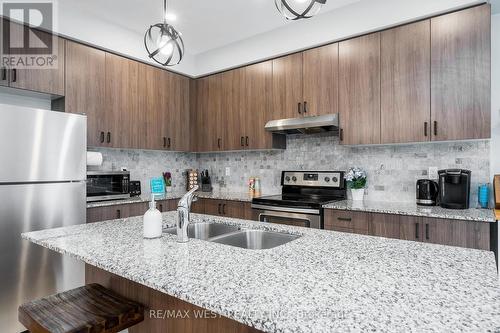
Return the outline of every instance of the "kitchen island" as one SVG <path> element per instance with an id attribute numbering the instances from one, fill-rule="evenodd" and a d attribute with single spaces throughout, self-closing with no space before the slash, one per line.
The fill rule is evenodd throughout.
<path id="1" fill-rule="evenodd" d="M 192 223 L 212 222 L 236 225 L 251 229 L 263 229 L 294 234 L 303 236 L 276 248 L 265 250 L 251 250 L 194 239 L 184 244 L 177 243 L 175 235 L 165 234 L 160 239 L 146 240 L 142 238 L 142 218 L 138 217 L 27 233 L 21 236 L 25 239 L 58 252 L 80 259 L 88 265 L 87 282 L 107 282 L 107 286 L 145 303 L 148 309 L 146 321 L 129 332 L 156 332 L 155 327 L 168 327 L 176 332 L 223 331 L 306 332 L 382 331 L 387 332 L 418 331 L 440 332 L 449 331 L 500 331 L 500 290 L 494 256 L 492 252 L 321 230 L 317 230 L 204 215 L 192 214 Z M 195 319 L 193 312 L 188 323 L 185 318 L 172 318 L 173 312 L 165 318 L 165 312 L 176 307 L 211 310 L 208 316 L 215 314 L 223 316 L 215 325 L 210 326 L 210 319 Z M 176 211 L 162 214 L 165 228 L 175 224 Z M 149 293 L 148 297 L 142 295 L 145 289 Z M 183 321 L 178 327 L 173 323 Z"/>

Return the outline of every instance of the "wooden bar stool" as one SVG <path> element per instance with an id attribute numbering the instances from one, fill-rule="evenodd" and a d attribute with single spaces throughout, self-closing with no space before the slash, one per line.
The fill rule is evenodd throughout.
<path id="1" fill-rule="evenodd" d="M 18 312 L 18 320 L 32 333 L 115 333 L 130 327 L 144 320 L 144 307 L 140 304 L 124 298 L 98 284 L 91 284 L 79 288 L 53 295 L 26 303 L 20 306 Z"/>

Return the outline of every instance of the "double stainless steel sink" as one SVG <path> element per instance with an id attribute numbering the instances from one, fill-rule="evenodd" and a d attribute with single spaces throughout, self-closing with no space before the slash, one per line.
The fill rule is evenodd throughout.
<path id="1" fill-rule="evenodd" d="M 270 249 L 287 243 L 301 237 L 300 235 L 295 235 L 283 233 L 260 230 L 241 229 L 239 226 L 234 226 L 216 223 L 204 222 L 202 223 L 193 223 L 188 226 L 188 237 L 242 248 L 255 250 Z M 164 232 L 171 234 L 176 234 L 176 227 L 165 229 Z"/>

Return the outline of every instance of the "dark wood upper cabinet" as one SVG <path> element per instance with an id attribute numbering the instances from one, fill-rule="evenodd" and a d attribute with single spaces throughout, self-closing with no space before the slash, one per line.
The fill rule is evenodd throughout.
<path id="1" fill-rule="evenodd" d="M 166 111 L 167 107 L 165 101 L 168 99 L 164 96 L 170 88 L 168 78 L 164 75 L 164 71 L 155 67 L 143 64 L 139 64 L 139 108 L 147 117 L 138 125 L 144 129 L 143 139 L 145 137 L 146 142 L 141 143 L 145 145 L 144 148 L 159 150 L 163 150 L 167 149 L 167 134 L 166 123 L 163 115 Z M 144 121 L 147 126 L 144 128 Z"/>
<path id="2" fill-rule="evenodd" d="M 66 41 L 66 72 L 65 89 L 66 93 L 65 100 L 65 111 L 73 113 L 83 113 L 87 115 L 87 145 L 93 147 L 97 147 L 105 145 L 105 133 L 108 129 L 104 127 L 105 109 L 105 52 L 100 50 L 70 41 Z"/>
<path id="3" fill-rule="evenodd" d="M 273 86 L 272 92 L 273 100 L 273 108 L 276 119 L 291 118 L 302 117 L 303 109 L 302 70 L 303 60 L 302 52 L 272 60 L 273 68 L 273 74 L 272 78 Z"/>
<path id="4" fill-rule="evenodd" d="M 384 31 L 381 34 L 381 143 L 398 143 L 430 141 L 431 136 L 430 125 L 431 120 L 430 95 L 430 19 Z"/>
<path id="5" fill-rule="evenodd" d="M 431 19 L 431 77 L 432 95 L 431 99 L 432 133 L 432 139 L 438 141 L 446 140 L 490 138 L 491 110 L 490 66 L 491 22 L 491 8 L 489 4 L 476 7 L 441 16 Z"/>
<path id="6" fill-rule="evenodd" d="M 274 119 L 277 119 L 272 108 L 272 92 L 273 64 L 271 60 L 264 62 L 248 66 L 244 68 L 244 96 L 241 107 L 243 114 L 240 121 L 242 125 L 240 143 L 247 149 L 258 149 L 283 148 L 286 144 L 284 137 L 272 134 L 264 129 L 267 122 Z"/>
<path id="7" fill-rule="evenodd" d="M 374 33 L 339 43 L 339 103 L 341 143 L 350 145 L 361 144 L 379 144 L 381 139 L 380 132 L 380 122 L 381 118 L 380 109 L 380 33 Z"/>
<path id="8" fill-rule="evenodd" d="M 142 120 L 138 127 L 136 121 L 141 118 L 139 107 L 138 80 L 139 66 L 137 62 L 112 54 L 106 52 L 106 75 L 105 98 L 105 111 L 106 115 L 105 120 L 108 129 L 106 132 L 106 140 L 112 147 L 129 148 L 136 146 L 134 135 L 137 133 L 144 135 Z"/>
<path id="9" fill-rule="evenodd" d="M 217 74 L 197 80 L 196 95 L 196 127 L 197 129 L 195 134 L 197 151 L 203 152 L 216 151 L 224 149 L 224 144 L 222 132 L 222 126 L 227 125 L 222 123 L 221 105 L 222 101 L 222 74 Z"/>
<path id="10" fill-rule="evenodd" d="M 238 69 L 221 73 L 221 97 L 221 111 L 224 124 L 223 128 L 221 132 L 224 146 L 224 150 L 240 150 L 244 149 L 244 140 L 242 140 L 245 124 L 244 120 L 245 116 L 244 104 L 241 98 L 244 98 L 245 90 L 243 85 L 245 70 L 243 69 Z"/>
<path id="11" fill-rule="evenodd" d="M 168 112 L 163 113 L 167 116 L 166 122 L 168 130 L 167 144 L 168 150 L 179 151 L 190 151 L 190 113 L 189 109 L 190 105 L 190 78 L 164 71 L 170 78 L 170 97 L 167 104 L 168 106 Z"/>
<path id="12" fill-rule="evenodd" d="M 338 113 L 338 44 L 336 43 L 316 48 L 303 52 L 303 104 L 303 116 L 315 116 L 336 113 Z"/>
<path id="13" fill-rule="evenodd" d="M 22 89 L 44 93 L 61 96 L 65 96 L 65 85 L 64 81 L 65 71 L 65 41 L 63 38 L 55 37 L 52 34 L 36 30 L 36 36 L 40 42 L 46 45 L 52 43 L 54 55 L 56 56 L 56 67 L 52 69 L 45 68 L 37 69 L 33 68 L 21 69 L 14 68 L 10 70 L 10 87 Z M 5 21 L 8 24 L 10 24 L 10 32 L 9 36 L 10 40 L 15 39 L 24 40 L 24 27 L 23 25 Z M 31 57 L 31 49 L 24 48 L 16 53 L 21 54 Z M 31 35 L 35 35 L 34 31 L 30 31 Z"/>

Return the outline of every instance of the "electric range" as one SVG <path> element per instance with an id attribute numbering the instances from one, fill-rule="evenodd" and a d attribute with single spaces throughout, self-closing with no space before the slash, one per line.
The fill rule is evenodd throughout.
<path id="1" fill-rule="evenodd" d="M 324 228 L 324 222 L 323 205 L 336 201 L 345 200 L 347 196 L 344 178 L 344 172 L 340 171 L 283 171 L 281 177 L 282 195 L 266 196 L 252 199 L 252 207 L 258 217 L 259 221 L 322 229 Z"/>

